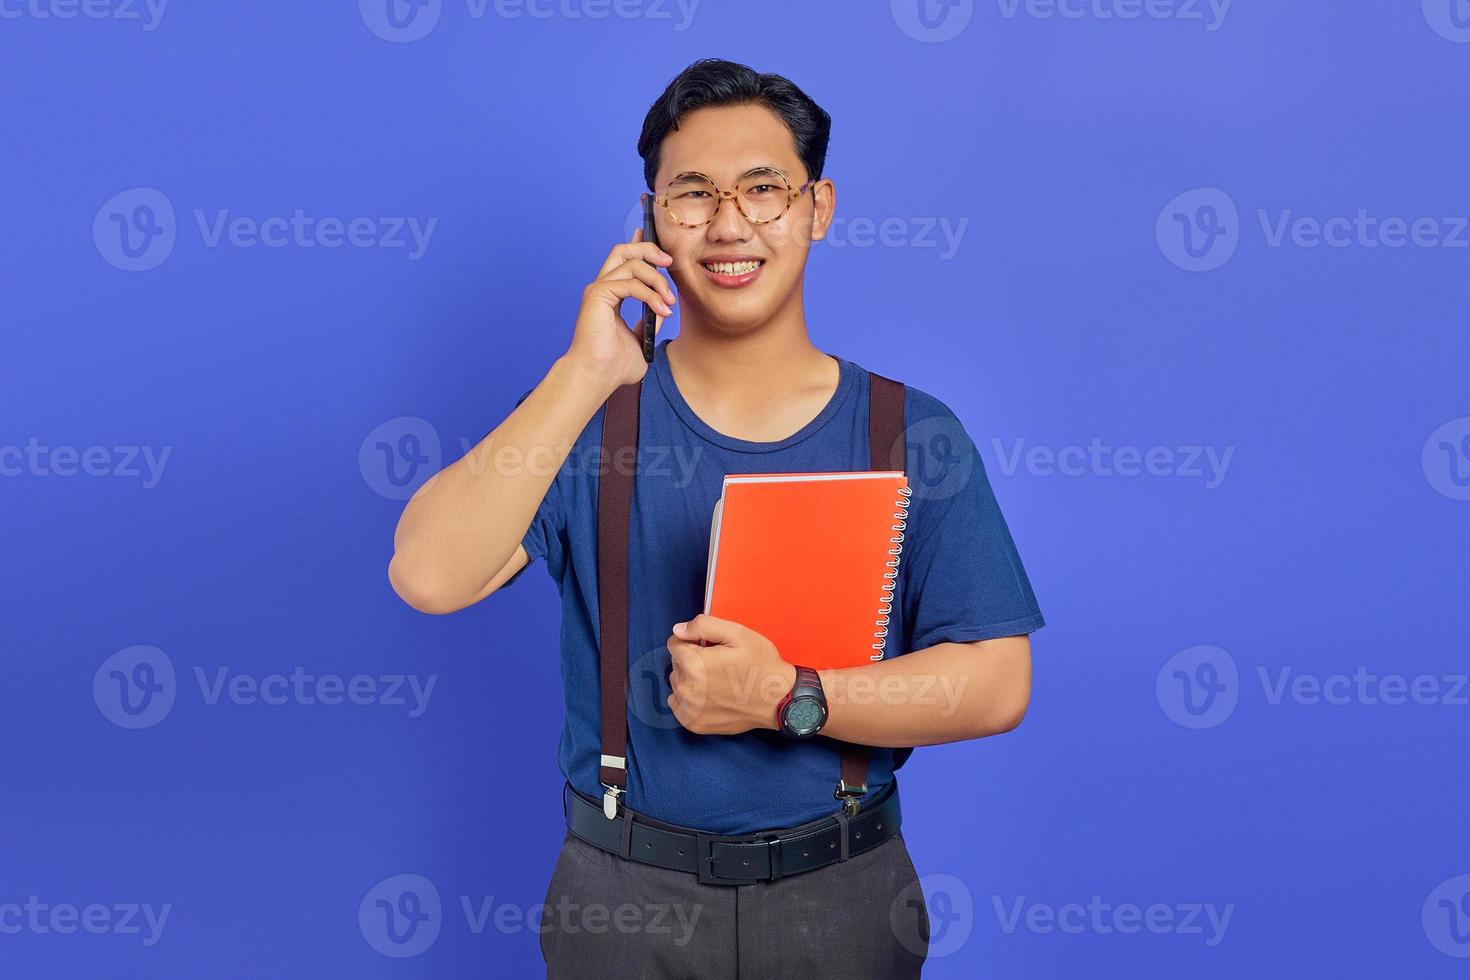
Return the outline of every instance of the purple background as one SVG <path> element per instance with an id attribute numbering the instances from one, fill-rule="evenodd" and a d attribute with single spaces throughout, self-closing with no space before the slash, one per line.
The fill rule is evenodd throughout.
<path id="1" fill-rule="evenodd" d="M 791 76 L 835 117 L 829 165 L 843 222 L 811 256 L 807 310 L 814 342 L 944 399 L 978 444 L 1050 625 L 1034 637 L 1035 696 L 1022 728 L 997 739 L 919 750 L 904 770 L 905 832 L 936 914 L 930 976 L 1453 976 L 1467 970 L 1465 707 L 1470 440 L 1466 339 L 1470 2 L 1270 3 L 1065 2 L 929 4 L 930 35 L 911 0 L 848 6 L 706 0 L 691 11 L 668 2 L 432 3 L 394 32 L 381 0 L 168 5 L 160 16 L 120 0 L 0 0 L 1 240 L 0 475 L 4 683 L 0 699 L 0 974 L 9 977 L 529 977 L 542 969 L 534 931 L 471 927 L 460 902 L 539 903 L 561 839 L 556 593 L 545 574 L 453 617 L 424 617 L 394 597 L 385 574 L 402 495 L 495 425 L 568 343 L 581 288 L 631 223 L 642 171 L 633 148 L 646 107 L 686 62 L 717 54 Z M 275 674 L 390 677 L 436 678 L 427 707 L 211 697 L 219 670 L 258 683 Z M 398 874 L 424 875 L 442 900 L 438 937 L 415 957 L 388 957 L 365 895 Z M 174 703 L 147 727 L 127 729 L 110 658 L 139 644 Z M 1322 680 L 1359 671 L 1437 686 L 1430 703 L 1383 704 L 1370 681 L 1334 704 L 1276 688 L 1282 676 Z M 318 220 L 368 218 L 374 236 L 406 216 L 435 223 L 426 247 L 324 247 Z M 258 222 L 299 209 L 317 236 L 273 247 L 208 237 L 221 211 Z M 1043 916 L 1092 901 L 1168 906 L 1173 927 L 1122 934 L 1112 910 L 1065 932 Z M 34 897 L 45 905 L 108 906 L 105 934 L 42 932 L 4 909 Z M 152 201 L 157 236 L 131 272 L 116 222 Z M 171 907 L 159 941 L 114 928 L 126 903 Z M 1190 904 L 1232 910 L 1223 938 L 1178 928 Z M 1306 224 L 1361 212 L 1367 229 L 1316 247 Z M 170 453 L 157 480 L 126 446 Z M 1211 477 L 1205 447 L 1229 464 Z"/>

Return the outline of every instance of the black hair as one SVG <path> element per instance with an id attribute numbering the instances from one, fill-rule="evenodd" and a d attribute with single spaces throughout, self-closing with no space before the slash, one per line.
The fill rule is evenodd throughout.
<path id="1" fill-rule="evenodd" d="M 792 134 L 796 151 L 813 182 L 821 178 L 827 152 L 831 127 L 831 116 L 791 81 L 781 75 L 757 72 L 748 66 L 723 59 L 709 58 L 693 62 L 672 80 L 648 111 L 638 142 L 638 151 L 644 162 L 645 181 L 650 191 L 659 166 L 663 140 L 670 130 L 677 130 L 684 115 L 699 108 L 718 106 L 752 104 L 764 105 L 781 118 Z"/>

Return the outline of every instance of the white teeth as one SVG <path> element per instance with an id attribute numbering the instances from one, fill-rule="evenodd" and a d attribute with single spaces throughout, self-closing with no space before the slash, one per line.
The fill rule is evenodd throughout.
<path id="1" fill-rule="evenodd" d="M 753 271 L 762 264 L 758 261 L 745 261 L 747 262 L 729 263 L 725 262 L 713 263 L 704 263 L 705 267 L 717 273 L 725 275 L 742 275 Z"/>

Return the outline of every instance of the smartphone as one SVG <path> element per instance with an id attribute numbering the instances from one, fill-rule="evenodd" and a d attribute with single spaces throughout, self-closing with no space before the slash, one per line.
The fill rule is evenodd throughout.
<path id="1" fill-rule="evenodd" d="M 642 304 L 642 346 L 645 363 L 652 363 L 654 359 L 655 343 L 656 312 L 646 302 Z M 655 226 L 653 196 L 646 193 L 643 202 L 643 240 L 659 246 Z"/>

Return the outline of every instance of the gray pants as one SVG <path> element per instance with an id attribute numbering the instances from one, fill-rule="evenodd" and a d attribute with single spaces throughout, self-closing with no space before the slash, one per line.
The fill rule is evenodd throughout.
<path id="1" fill-rule="evenodd" d="M 541 944 L 548 980 L 774 980 L 840 978 L 847 980 L 905 980 L 919 977 L 927 953 L 930 925 L 918 879 L 901 833 L 871 850 L 823 868 L 769 882 L 733 886 L 701 884 L 692 874 L 627 861 L 567 833 L 547 890 Z"/>

